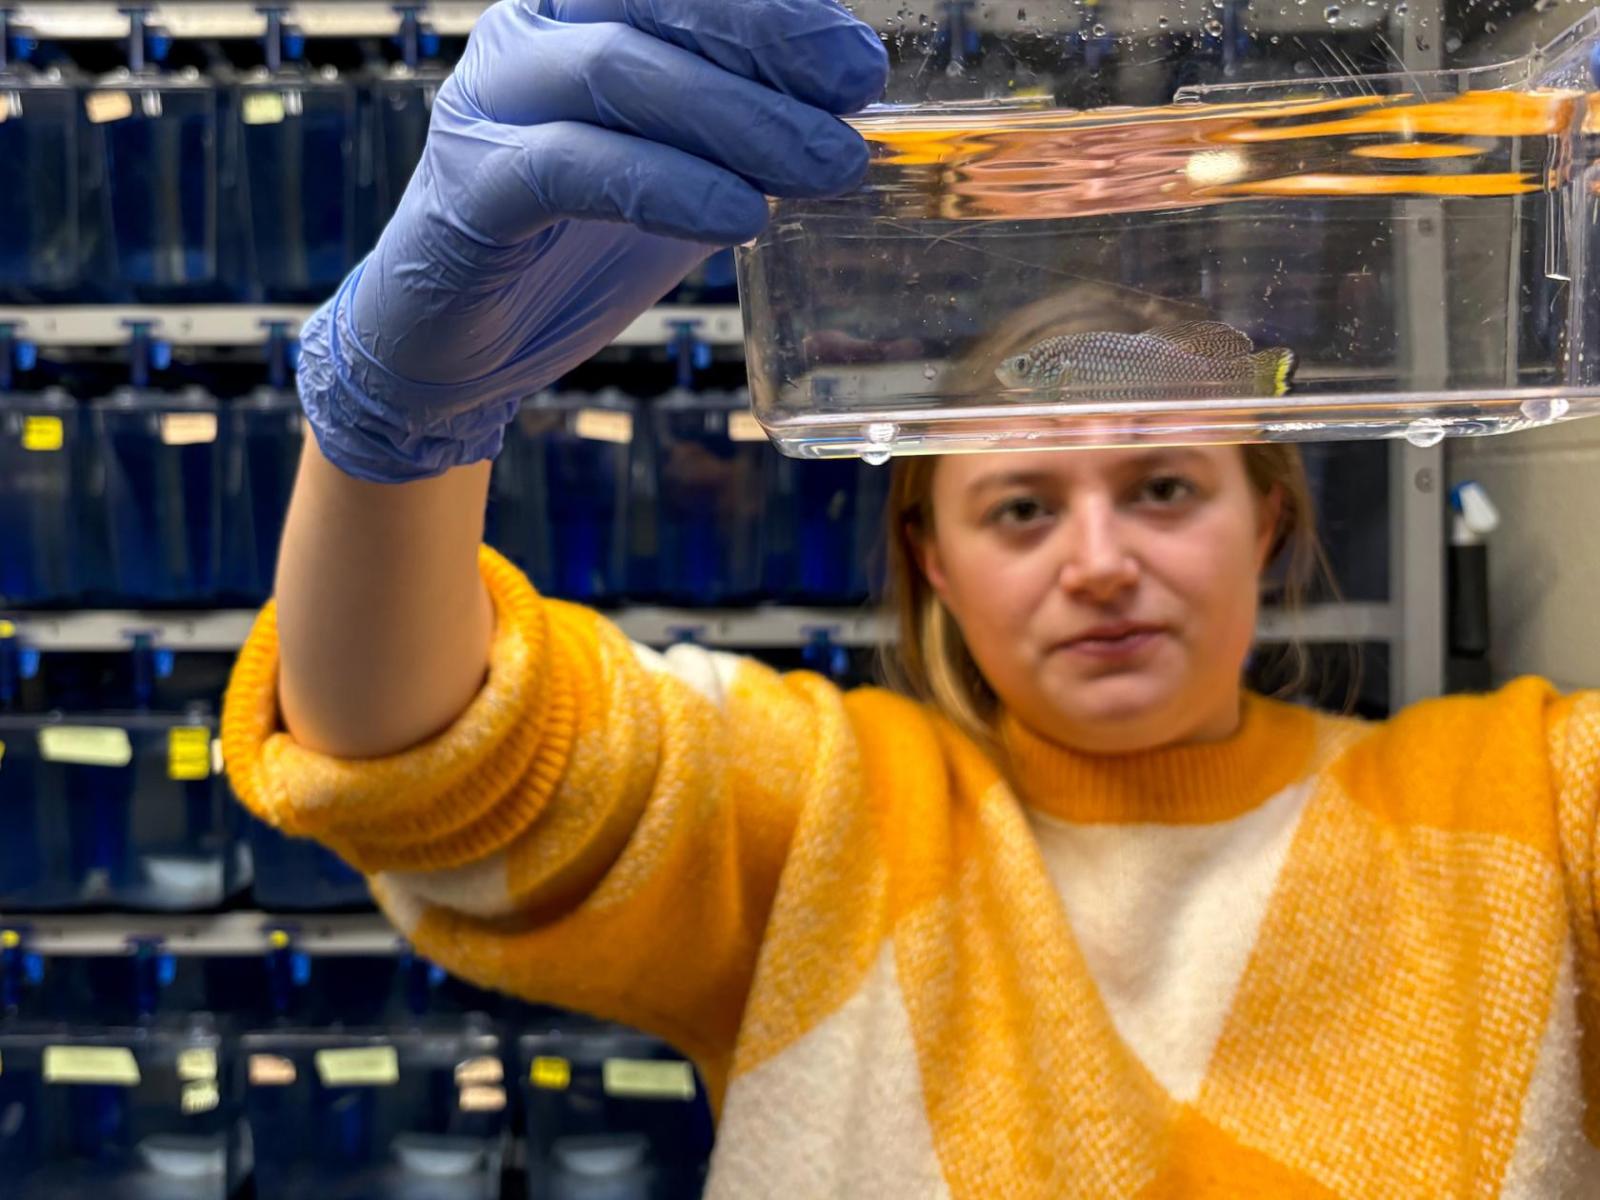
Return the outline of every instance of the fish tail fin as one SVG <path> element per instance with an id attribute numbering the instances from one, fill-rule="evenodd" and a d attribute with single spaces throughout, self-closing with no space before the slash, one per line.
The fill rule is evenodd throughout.
<path id="1" fill-rule="evenodd" d="M 1294 352 L 1287 348 L 1274 348 L 1253 353 L 1250 357 L 1254 378 L 1260 391 L 1267 395 L 1280 396 L 1288 392 L 1290 379 L 1297 363 Z"/>

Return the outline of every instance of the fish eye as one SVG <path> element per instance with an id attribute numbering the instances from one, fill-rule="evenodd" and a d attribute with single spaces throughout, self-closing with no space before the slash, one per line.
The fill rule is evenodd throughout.
<path id="1" fill-rule="evenodd" d="M 1029 355 L 1021 354 L 1013 357 L 1008 364 L 1010 370 L 1020 375 L 1027 373 L 1030 365 Z"/>

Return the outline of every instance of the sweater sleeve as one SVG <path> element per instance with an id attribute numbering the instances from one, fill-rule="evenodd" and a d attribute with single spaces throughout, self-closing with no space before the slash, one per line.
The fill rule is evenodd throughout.
<path id="1" fill-rule="evenodd" d="M 1592 1144 L 1600 1145 L 1600 692 L 1584 692 L 1553 700 L 1547 724 L 1553 783 L 1556 791 L 1563 874 L 1573 920 L 1573 933 L 1579 989 L 1578 1004 L 1583 1036 L 1580 1054 L 1584 1091 L 1589 1103 L 1584 1123 Z"/>
<path id="2" fill-rule="evenodd" d="M 588 609 L 540 598 L 517 569 L 486 548 L 480 563 L 495 606 L 496 626 L 485 687 L 451 728 L 427 743 L 388 758 L 350 762 L 312 753 L 281 731 L 276 696 L 278 651 L 273 608 L 264 609 L 236 665 L 225 705 L 222 746 L 233 788 L 250 812 L 288 834 L 318 839 L 367 875 L 379 905 L 421 952 L 468 980 L 536 1001 L 577 1009 L 659 1033 L 697 1059 L 714 1086 L 731 1053 L 768 915 L 802 809 L 825 792 L 859 788 L 855 743 L 838 689 L 810 674 L 780 675 L 744 658 L 683 646 L 662 654 L 631 644 L 616 627 Z"/>

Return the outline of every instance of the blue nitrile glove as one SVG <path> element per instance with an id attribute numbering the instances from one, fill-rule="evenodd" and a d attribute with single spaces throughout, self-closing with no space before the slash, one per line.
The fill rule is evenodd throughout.
<path id="1" fill-rule="evenodd" d="M 350 475 L 378 482 L 411 481 L 496 455 L 517 404 L 602 348 L 715 248 L 749 240 L 765 227 L 767 196 L 821 196 L 852 190 L 864 175 L 868 156 L 861 137 L 835 117 L 874 101 L 885 85 L 888 58 L 877 35 L 832 0 L 502 0 L 478 22 L 459 67 L 439 90 L 421 163 L 373 252 L 304 328 L 299 392 L 325 457 Z"/>

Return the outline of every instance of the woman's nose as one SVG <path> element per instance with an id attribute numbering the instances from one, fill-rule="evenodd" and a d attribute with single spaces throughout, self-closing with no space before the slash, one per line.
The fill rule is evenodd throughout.
<path id="1" fill-rule="evenodd" d="M 1140 568 L 1138 560 L 1127 543 L 1114 507 L 1107 500 L 1087 498 L 1075 506 L 1065 525 L 1064 554 L 1060 574 L 1060 585 L 1069 592 L 1097 602 L 1111 601 L 1138 581 Z"/>

